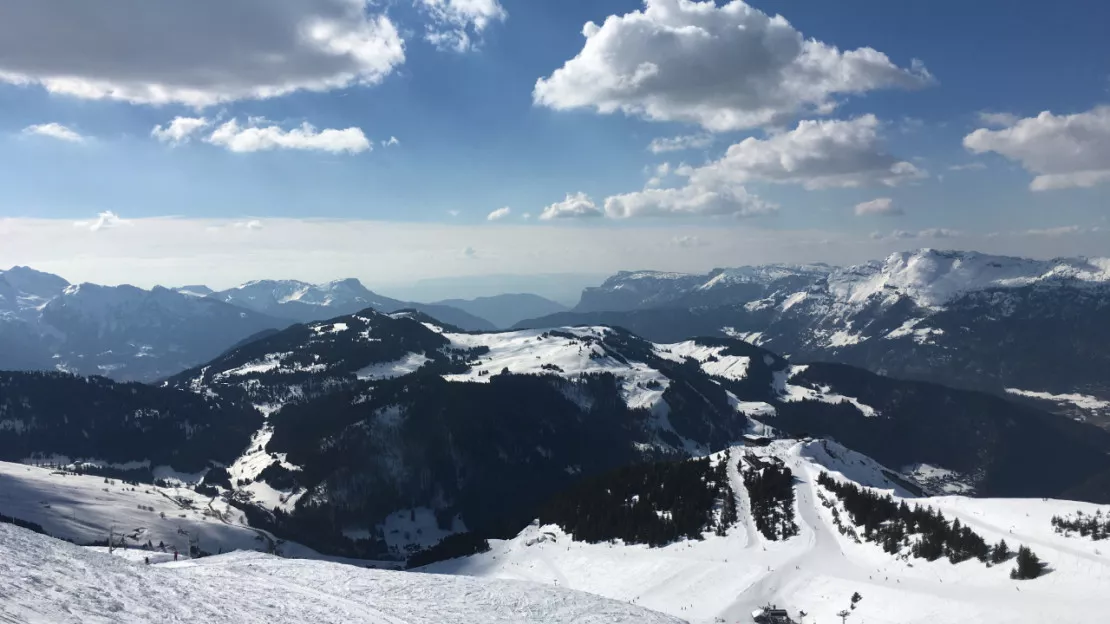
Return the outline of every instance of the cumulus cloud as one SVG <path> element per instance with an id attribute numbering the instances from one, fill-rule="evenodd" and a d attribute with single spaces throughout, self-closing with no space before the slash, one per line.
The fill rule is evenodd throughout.
<path id="1" fill-rule="evenodd" d="M 902 209 L 894 205 L 893 199 L 888 197 L 882 197 L 860 203 L 855 206 L 854 211 L 857 216 L 897 216 L 905 213 Z"/>
<path id="2" fill-rule="evenodd" d="M 165 126 L 159 124 L 152 129 L 151 136 L 161 142 L 173 145 L 178 145 L 189 142 L 193 135 L 209 126 L 211 122 L 206 118 L 195 118 L 178 116 Z M 257 118 L 250 118 L 252 122 Z"/>
<path id="3" fill-rule="evenodd" d="M 672 137 L 660 137 L 652 140 L 648 148 L 651 152 L 656 154 L 668 152 L 689 150 L 694 149 L 702 149 L 710 146 L 713 141 L 713 137 L 708 134 L 696 134 L 692 135 L 683 135 Z"/>
<path id="4" fill-rule="evenodd" d="M 431 19 L 424 38 L 439 49 L 466 52 L 475 46 L 470 33 L 479 36 L 493 22 L 507 20 L 508 14 L 498 0 L 415 0 L 418 7 L 422 7 Z"/>
<path id="5" fill-rule="evenodd" d="M 34 135 L 47 137 L 58 140 L 74 143 L 82 143 L 86 141 L 85 137 L 66 126 L 55 122 L 33 125 L 23 128 L 23 135 Z"/>
<path id="6" fill-rule="evenodd" d="M 897 66 L 883 53 L 868 47 L 844 51 L 812 38 L 806 38 L 781 16 L 770 16 L 738 0 L 719 5 L 713 0 L 646 0 L 644 9 L 621 15 L 610 15 L 601 26 L 589 21 L 582 30 L 586 42 L 577 55 L 547 77 L 537 80 L 533 94 L 535 104 L 559 110 L 590 108 L 606 114 L 618 111 L 652 120 L 696 123 L 710 131 L 728 131 L 779 123 L 799 113 L 827 114 L 838 106 L 837 95 L 860 94 L 880 88 L 917 88 L 932 84 L 933 78 L 918 60 L 909 69 Z"/>
<path id="7" fill-rule="evenodd" d="M 875 232 L 870 235 L 873 240 L 883 241 L 917 239 L 946 239 L 959 238 L 965 235 L 961 231 L 944 228 L 930 228 L 917 231 L 894 230 L 887 234 L 879 232 Z"/>
<path id="8" fill-rule="evenodd" d="M 503 219 L 509 216 L 512 212 L 510 207 L 503 207 L 493 211 L 488 214 L 487 219 L 489 221 L 495 221 Z"/>
<path id="9" fill-rule="evenodd" d="M 808 189 L 839 187 L 894 186 L 924 177 L 925 173 L 909 162 L 896 158 L 885 151 L 882 144 L 879 119 L 872 115 L 866 115 L 849 120 L 801 121 L 794 130 L 775 133 L 764 139 L 750 137 L 730 147 L 721 159 L 697 168 L 678 168 L 677 173 L 688 176 L 691 184 L 704 189 L 753 181 L 799 184 Z"/>
<path id="10" fill-rule="evenodd" d="M 769 214 L 777 210 L 776 206 L 748 193 L 744 187 L 735 185 L 720 185 L 713 187 L 692 184 L 678 188 L 649 188 L 639 191 L 608 197 L 605 201 L 605 214 L 612 218 L 686 216 L 723 216 L 746 217 Z"/>
<path id="11" fill-rule="evenodd" d="M 90 3 L 83 0 L 6 0 L 0 27 L 0 83 L 41 86 L 50 92 L 86 99 L 109 99 L 141 104 L 181 103 L 199 108 L 230 101 L 276 97 L 301 90 L 320 91 L 378 83 L 405 61 L 403 42 L 394 24 L 384 15 L 371 13 L 372 0 L 191 0 L 145 0 L 141 2 Z"/>
<path id="12" fill-rule="evenodd" d="M 1008 127 L 1017 123 L 1020 119 L 1017 115 L 1005 112 L 996 112 L 981 111 L 977 115 L 980 122 L 985 125 L 991 127 Z"/>
<path id="13" fill-rule="evenodd" d="M 645 172 L 649 172 L 651 176 L 645 186 L 654 187 L 661 185 L 664 179 L 668 177 L 672 172 L 672 165 L 668 162 L 658 164 L 654 169 L 649 168 L 645 168 Z"/>
<path id="14" fill-rule="evenodd" d="M 87 229 L 94 232 L 110 229 L 129 224 L 129 222 L 122 219 L 115 213 L 111 211 L 105 211 L 98 214 L 97 219 L 93 221 L 79 221 L 74 223 L 75 227 Z"/>
<path id="15" fill-rule="evenodd" d="M 285 130 L 277 126 L 242 126 L 233 119 L 219 126 L 204 140 L 209 143 L 223 147 L 233 152 L 252 152 L 282 149 L 321 151 L 332 153 L 347 153 L 354 154 L 372 150 L 372 145 L 361 129 L 353 127 L 341 130 L 335 129 L 318 130 L 310 124 L 304 123 L 299 127 L 289 130 Z"/>
<path id="16" fill-rule="evenodd" d="M 231 225 L 235 228 L 251 231 L 263 229 L 263 223 L 259 220 L 254 219 L 246 221 L 235 222 Z"/>
<path id="17" fill-rule="evenodd" d="M 1008 126 L 997 130 L 980 128 L 965 137 L 962 144 L 973 153 L 995 152 L 1009 159 L 1020 162 L 1027 171 L 1036 174 L 1030 185 L 1031 190 L 1040 191 L 1068 188 L 1089 188 L 1110 181 L 1110 106 L 1100 106 L 1089 111 L 1070 115 L 1058 115 L 1045 111 L 1034 117 L 1017 120 Z"/>
<path id="18" fill-rule="evenodd" d="M 976 161 L 964 164 L 952 165 L 947 168 L 950 170 L 955 171 L 981 170 L 986 169 L 986 164 Z"/>
<path id="19" fill-rule="evenodd" d="M 384 140 L 381 142 L 382 146 L 387 147 L 396 146 L 400 144 L 400 141 L 395 136 L 391 136 L 388 140 Z"/>
<path id="20" fill-rule="evenodd" d="M 545 207 L 539 216 L 541 220 L 584 218 L 601 217 L 602 213 L 591 198 L 584 193 L 579 192 L 572 194 L 568 193 L 565 199 L 561 202 L 557 202 Z"/>

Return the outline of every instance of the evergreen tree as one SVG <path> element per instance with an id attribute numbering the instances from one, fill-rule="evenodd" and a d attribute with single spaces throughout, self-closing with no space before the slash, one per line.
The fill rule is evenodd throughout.
<path id="1" fill-rule="evenodd" d="M 1019 549 L 1015 566 L 1010 575 L 1012 579 L 1021 580 L 1033 579 L 1039 577 L 1043 572 L 1045 566 L 1033 552 L 1027 546 L 1021 546 Z"/>
<path id="2" fill-rule="evenodd" d="M 1004 539 L 1003 539 L 992 548 L 990 559 L 992 564 L 1000 564 L 1007 560 L 1011 554 L 1009 548 Z"/>

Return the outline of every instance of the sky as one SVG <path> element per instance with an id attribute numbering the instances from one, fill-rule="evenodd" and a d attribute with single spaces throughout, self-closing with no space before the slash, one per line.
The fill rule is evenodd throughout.
<path id="1" fill-rule="evenodd" d="M 1110 4 L 1089 1 L 935 0 L 930 3 L 829 0 L 387 0 L 126 0 L 115 2 L 6 0 L 0 17 L 0 266 L 29 265 L 81 282 L 230 286 L 252 279 L 289 278 L 313 281 L 358 277 L 372 287 L 429 298 L 488 294 L 504 288 L 566 291 L 631 268 L 689 271 L 767 262 L 855 263 L 916 247 L 956 248 L 1025 256 L 1110 255 Z"/>

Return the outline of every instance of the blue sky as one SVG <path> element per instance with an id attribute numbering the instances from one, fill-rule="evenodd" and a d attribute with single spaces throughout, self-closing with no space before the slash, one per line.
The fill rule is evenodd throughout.
<path id="1" fill-rule="evenodd" d="M 715 265 L 792 260 L 858 261 L 910 246 L 968 247 L 1024 255 L 1110 254 L 1110 100 L 1110 5 L 1078 0 L 1047 5 L 1021 0 L 878 2 L 871 0 L 757 0 L 749 3 L 756 16 L 739 17 L 742 3 L 694 3 L 677 0 L 407 0 L 241 0 L 235 12 L 212 0 L 176 8 L 167 0 L 113 16 L 110 7 L 13 0 L 0 47 L 0 264 L 46 265 L 75 278 L 117 282 L 223 282 L 260 277 L 336 278 L 351 274 L 385 286 L 454 275 L 566 273 L 598 275 L 622 268 L 708 269 Z M 206 121 L 185 138 L 151 135 L 178 117 Z M 658 52 L 678 27 L 704 30 L 672 54 Z M 655 139 L 693 136 L 691 149 L 654 153 L 647 148 Z M 306 46 L 302 35 L 316 22 L 330 25 L 318 47 Z M 759 41 L 735 35 L 740 21 L 775 33 Z M 339 230 L 374 232 L 338 248 Z M 651 68 L 643 83 L 628 87 L 635 67 Z M 335 47 L 354 38 L 365 47 L 346 55 Z M 308 140 L 288 134 L 306 122 L 314 127 Z M 791 50 L 792 36 L 823 45 Z M 323 252 L 344 254 L 344 260 L 307 260 Z M 372 254 L 358 242 L 381 236 Z M 582 32 L 587 21 L 597 25 L 589 44 Z M 848 58 L 862 48 L 882 57 Z M 592 45 L 613 62 L 599 66 Z M 236 230 L 233 245 L 218 229 Z M 790 25 L 765 20 L 778 12 Z"/>

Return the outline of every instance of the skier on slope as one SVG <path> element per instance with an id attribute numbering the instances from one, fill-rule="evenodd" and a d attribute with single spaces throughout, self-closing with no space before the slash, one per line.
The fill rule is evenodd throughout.
<path id="1" fill-rule="evenodd" d="M 174 548 L 173 557 L 174 555 L 174 560 L 175 562 L 178 561 L 178 552 L 176 548 Z"/>

